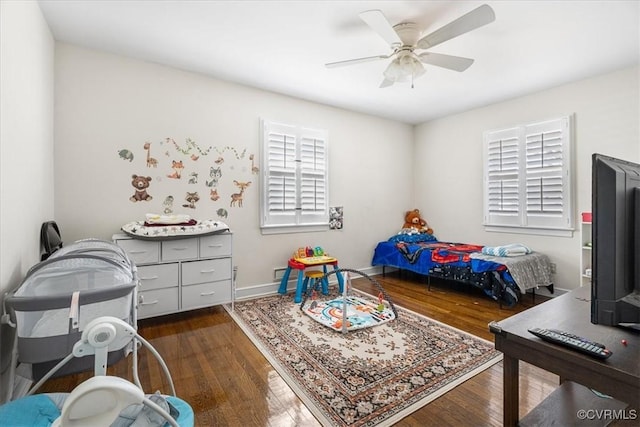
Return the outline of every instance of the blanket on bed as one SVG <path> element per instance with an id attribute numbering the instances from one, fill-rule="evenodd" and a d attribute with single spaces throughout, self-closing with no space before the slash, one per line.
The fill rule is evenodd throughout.
<path id="1" fill-rule="evenodd" d="M 457 244 L 442 242 L 418 242 L 410 244 L 403 242 L 396 242 L 395 246 L 409 263 L 414 264 L 419 260 L 423 251 L 429 250 L 431 259 L 434 263 L 443 264 L 460 262 L 469 263 L 471 254 L 482 250 L 482 246 L 469 244 Z"/>
<path id="2" fill-rule="evenodd" d="M 551 264 L 548 256 L 537 252 L 532 252 L 525 257 L 503 257 L 488 255 L 478 252 L 470 255 L 472 260 L 487 261 L 505 265 L 522 293 L 524 294 L 527 289 L 536 288 L 540 286 L 548 286 L 552 284 L 551 273 Z"/>

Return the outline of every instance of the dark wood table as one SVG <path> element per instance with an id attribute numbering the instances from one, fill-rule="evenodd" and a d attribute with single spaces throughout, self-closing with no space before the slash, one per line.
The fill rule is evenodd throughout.
<path id="1" fill-rule="evenodd" d="M 590 287 L 581 287 L 499 322 L 492 322 L 489 329 L 495 334 L 495 348 L 504 354 L 503 370 L 504 400 L 504 426 L 518 426 L 519 414 L 519 360 L 523 361 L 558 375 L 561 382 L 570 381 L 598 391 L 627 404 L 632 408 L 640 408 L 640 336 L 637 331 L 616 327 L 595 325 L 590 322 Z M 562 330 L 603 344 L 614 353 L 606 360 L 597 359 L 563 347 L 546 342 L 528 332 L 528 329 L 536 327 Z M 592 407 L 583 407 L 586 411 Z"/>

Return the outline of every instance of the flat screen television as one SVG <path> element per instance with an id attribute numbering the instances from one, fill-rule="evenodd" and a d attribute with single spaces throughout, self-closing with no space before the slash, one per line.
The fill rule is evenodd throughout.
<path id="1" fill-rule="evenodd" d="M 613 326 L 627 326 L 640 329 L 640 165 L 638 164 L 595 153 L 592 157 L 592 260 L 591 323 Z"/>

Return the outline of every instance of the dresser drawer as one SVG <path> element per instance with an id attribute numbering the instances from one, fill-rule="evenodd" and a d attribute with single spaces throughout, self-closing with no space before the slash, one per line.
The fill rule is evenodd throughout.
<path id="1" fill-rule="evenodd" d="M 185 310 L 215 305 L 231 301 L 231 279 L 210 283 L 206 283 L 188 286 L 182 288 L 182 308 Z"/>
<path id="2" fill-rule="evenodd" d="M 188 285 L 223 280 L 231 278 L 231 258 L 221 258 L 219 259 L 205 260 L 182 263 L 182 285 Z"/>
<path id="3" fill-rule="evenodd" d="M 205 258 L 223 256 L 231 256 L 231 244 L 232 240 L 230 234 L 222 234 L 220 235 L 214 235 L 202 237 L 200 239 L 200 257 Z"/>
<path id="4" fill-rule="evenodd" d="M 148 241 L 132 239 L 123 239 L 121 240 L 117 240 L 117 244 L 124 249 L 129 257 L 138 265 L 144 264 L 157 263 L 159 260 L 160 249 L 159 242 Z"/>
<path id="5" fill-rule="evenodd" d="M 193 238 L 191 239 L 183 239 L 163 241 L 161 243 L 162 247 L 161 256 L 162 261 L 174 261 L 194 259 L 198 259 L 198 238 Z"/>
<path id="6" fill-rule="evenodd" d="M 137 295 L 139 296 L 138 311 L 138 318 L 144 318 L 164 314 L 173 313 L 179 310 L 179 287 L 175 287 L 141 292 Z"/>
<path id="7" fill-rule="evenodd" d="M 147 265 L 138 267 L 138 277 L 140 281 L 140 290 L 143 291 L 165 288 L 179 285 L 179 263 L 170 263 L 168 264 Z"/>

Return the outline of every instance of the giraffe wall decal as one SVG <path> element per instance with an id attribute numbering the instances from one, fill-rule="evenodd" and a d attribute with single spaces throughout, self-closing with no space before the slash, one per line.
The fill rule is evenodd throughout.
<path id="1" fill-rule="evenodd" d="M 146 163 L 147 167 L 157 167 L 158 163 L 157 159 L 154 158 L 150 156 L 150 149 L 151 143 L 149 142 L 145 142 L 144 146 L 144 150 L 148 151 L 147 152 Z"/>
<path id="2" fill-rule="evenodd" d="M 249 158 L 251 162 L 251 168 L 252 174 L 258 174 L 259 172 L 259 168 L 254 163 L 254 154 L 250 154 Z"/>

